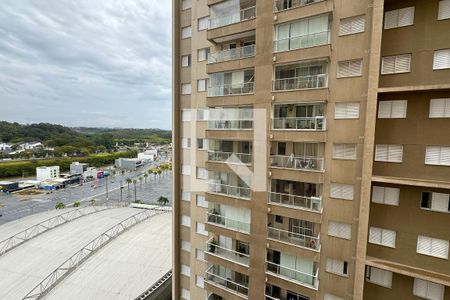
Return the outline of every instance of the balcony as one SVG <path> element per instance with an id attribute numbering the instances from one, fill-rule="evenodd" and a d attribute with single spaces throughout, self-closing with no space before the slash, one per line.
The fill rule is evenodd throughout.
<path id="1" fill-rule="evenodd" d="M 274 113 L 272 121 L 272 130 L 292 130 L 315 131 L 322 131 L 326 130 L 326 119 L 324 115 L 324 103 L 309 104 L 300 103 L 296 104 L 278 104 L 274 105 Z"/>
<path id="2" fill-rule="evenodd" d="M 326 88 L 328 87 L 328 82 L 327 67 L 328 63 L 324 60 L 320 61 L 316 61 L 302 62 L 285 65 L 280 65 L 275 67 L 275 78 L 273 81 L 273 91 L 281 91 L 302 90 Z"/>
<path id="3" fill-rule="evenodd" d="M 224 50 L 214 53 L 210 53 L 208 57 L 208 64 L 211 64 L 223 62 L 234 60 L 243 59 L 255 56 L 256 46 L 254 45 L 249 45 L 247 46 L 239 47 L 237 48 Z"/>
<path id="4" fill-rule="evenodd" d="M 323 164 L 324 160 L 323 158 L 313 157 L 296 156 L 292 155 L 291 156 L 279 155 L 271 155 L 271 167 L 285 168 L 290 169 L 302 170 L 307 171 L 323 171 Z"/>
<path id="5" fill-rule="evenodd" d="M 274 3 L 274 12 L 277 12 L 285 10 L 294 8 L 308 5 L 324 1 L 325 0 L 275 0 Z"/>
<path id="6" fill-rule="evenodd" d="M 256 18 L 256 6 L 251 6 L 242 9 L 238 12 L 229 14 L 225 14 L 212 17 L 209 20 L 209 24 L 208 28 L 211 29 L 222 27 L 233 24 Z M 211 7 L 212 11 L 215 7 Z"/>
<path id="7" fill-rule="evenodd" d="M 242 251 L 235 251 L 226 247 L 218 245 L 218 244 L 213 237 L 211 239 L 207 241 L 206 253 L 219 257 L 223 259 L 228 260 L 241 265 L 248 267 L 250 258 L 249 253 L 244 253 L 247 252 L 242 249 L 239 249 Z"/>
<path id="8" fill-rule="evenodd" d="M 321 213 L 322 211 L 322 197 L 311 197 L 301 196 L 290 194 L 271 192 L 269 192 L 268 203 L 274 205 L 278 205 L 305 210 Z"/>
<path id="9" fill-rule="evenodd" d="M 231 84 L 216 85 L 212 86 L 208 86 L 208 97 L 231 96 L 240 95 L 253 94 L 254 88 L 254 83 L 252 82 L 247 82 L 243 83 Z"/>
<path id="10" fill-rule="evenodd" d="M 247 200 L 250 200 L 251 196 L 251 189 L 248 187 L 237 186 L 224 184 L 215 182 L 214 183 L 213 181 L 208 183 L 208 191 L 209 193 L 213 193 L 220 194 Z"/>
<path id="11" fill-rule="evenodd" d="M 317 251 L 320 251 L 320 234 L 316 237 L 284 230 L 279 229 L 271 227 L 268 227 L 268 238 L 287 243 L 292 245 L 310 249 Z"/>
<path id="12" fill-rule="evenodd" d="M 297 117 L 275 118 L 272 120 L 273 124 L 273 130 L 303 130 L 318 131 L 322 131 L 326 129 L 326 118 L 322 116 L 318 116 L 316 117 Z"/>
<path id="13" fill-rule="evenodd" d="M 280 39 L 276 41 L 274 41 L 273 46 L 273 50 L 275 53 L 279 52 L 296 50 L 298 49 L 302 49 L 324 45 L 329 44 L 330 38 L 330 31 L 326 30 L 328 31 L 318 32 L 318 33 L 296 36 L 284 39 Z"/>
<path id="14" fill-rule="evenodd" d="M 311 273 L 308 273 L 297 270 L 290 267 L 282 266 L 274 262 L 266 261 L 266 272 L 274 275 L 281 278 L 297 282 L 304 286 L 317 290 L 319 282 L 318 279 L 318 269 L 313 269 Z"/>
<path id="15" fill-rule="evenodd" d="M 205 278 L 206 282 L 235 294 L 244 299 L 248 299 L 248 276 L 225 268 L 221 266 L 216 265 L 212 265 L 206 270 L 206 274 Z"/>
<path id="16" fill-rule="evenodd" d="M 224 227 L 228 229 L 240 232 L 247 233 L 247 235 L 250 231 L 250 223 L 249 223 L 242 221 L 232 219 L 224 216 L 217 213 L 213 210 L 214 211 L 207 212 L 207 222 L 215 225 Z"/>
<path id="17" fill-rule="evenodd" d="M 253 155 L 252 154 L 242 153 L 227 152 L 217 151 L 208 151 L 208 161 L 217 162 L 221 162 L 243 164 L 251 164 Z"/>
<path id="18" fill-rule="evenodd" d="M 208 130 L 253 130 L 253 108 L 217 108 L 215 109 L 210 109 L 209 112 Z"/>

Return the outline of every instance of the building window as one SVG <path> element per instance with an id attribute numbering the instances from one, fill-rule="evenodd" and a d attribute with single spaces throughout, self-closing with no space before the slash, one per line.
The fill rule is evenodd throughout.
<path id="1" fill-rule="evenodd" d="M 182 175 L 191 175 L 191 169 L 190 165 L 182 164 Z"/>
<path id="2" fill-rule="evenodd" d="M 197 81 L 197 90 L 198 92 L 202 92 L 206 91 L 206 79 L 200 79 L 198 80 Z"/>
<path id="3" fill-rule="evenodd" d="M 339 31 L 340 36 L 348 35 L 358 33 L 364 32 L 365 30 L 365 17 L 366 16 L 363 15 L 359 16 L 352 17 L 346 18 L 344 18 L 340 20 L 340 33 Z"/>
<path id="4" fill-rule="evenodd" d="M 369 243 L 380 245 L 388 247 L 395 248 L 396 240 L 396 232 L 392 230 L 385 229 L 376 227 L 370 227 L 369 232 Z"/>
<path id="5" fill-rule="evenodd" d="M 450 147 L 436 146 L 426 146 L 426 151 L 425 164 L 430 165 L 450 166 Z"/>
<path id="6" fill-rule="evenodd" d="M 209 110 L 207 109 L 197 109 L 197 121 L 207 121 L 209 118 Z"/>
<path id="7" fill-rule="evenodd" d="M 182 200 L 185 201 L 190 201 L 191 199 L 190 200 L 191 196 L 191 193 L 187 191 L 183 191 L 182 194 Z"/>
<path id="8" fill-rule="evenodd" d="M 380 101 L 379 104 L 378 114 L 378 118 L 406 118 L 407 112 L 407 100 L 396 100 L 392 101 Z"/>
<path id="9" fill-rule="evenodd" d="M 348 262 L 337 259 L 329 258 L 327 258 L 326 263 L 326 271 L 330 273 L 332 273 L 343 276 L 348 276 Z"/>
<path id="10" fill-rule="evenodd" d="M 330 190 L 330 197 L 338 199 L 351 200 L 355 199 L 354 198 L 354 186 L 349 184 L 333 183 L 331 183 Z"/>
<path id="11" fill-rule="evenodd" d="M 208 140 L 206 139 L 200 138 L 198 139 L 197 140 L 197 149 L 200 150 L 208 150 Z"/>
<path id="12" fill-rule="evenodd" d="M 204 278 L 201 276 L 197 275 L 195 276 L 196 280 L 196 285 L 201 288 L 203 289 L 204 287 Z"/>
<path id="13" fill-rule="evenodd" d="M 204 49 L 199 49 L 197 53 L 198 55 L 198 62 L 205 61 L 208 59 L 208 56 L 210 52 L 210 49 L 208 48 L 202 48 Z"/>
<path id="14" fill-rule="evenodd" d="M 182 122 L 187 122 L 191 121 L 191 110 L 189 109 L 184 109 L 186 110 L 182 110 Z"/>
<path id="15" fill-rule="evenodd" d="M 445 286 L 443 285 L 415 278 L 414 280 L 413 293 L 414 295 L 425 299 L 434 300 L 443 300 L 444 296 Z"/>
<path id="16" fill-rule="evenodd" d="M 383 75 L 390 74 L 405 73 L 410 72 L 410 70 L 411 54 L 402 54 L 404 55 L 391 56 L 383 57 L 382 60 L 381 74 Z"/>
<path id="17" fill-rule="evenodd" d="M 431 99 L 430 102 L 430 108 L 429 117 L 432 118 L 450 118 L 450 98 L 445 98 L 441 99 Z"/>
<path id="18" fill-rule="evenodd" d="M 181 218 L 181 225 L 189 227 L 191 227 L 191 218 L 188 216 L 183 215 Z"/>
<path id="19" fill-rule="evenodd" d="M 329 221 L 328 224 L 328 235 L 336 237 L 350 240 L 351 238 L 351 225 L 349 224 L 333 221 Z"/>
<path id="20" fill-rule="evenodd" d="M 190 267 L 186 265 L 182 264 L 181 267 L 181 274 L 185 275 L 186 276 L 190 277 Z"/>
<path id="21" fill-rule="evenodd" d="M 209 19 L 208 15 L 207 17 L 199 18 L 198 21 L 198 31 L 200 31 L 208 29 Z"/>
<path id="22" fill-rule="evenodd" d="M 191 147 L 191 139 L 189 138 L 182 138 L 182 148 L 187 149 Z"/>
<path id="23" fill-rule="evenodd" d="M 413 7 L 408 7 L 406 8 L 398 9 L 385 12 L 384 29 L 389 29 L 406 26 L 413 25 L 414 21 L 414 12 L 415 8 Z"/>
<path id="24" fill-rule="evenodd" d="M 421 208 L 424 209 L 440 212 L 450 212 L 450 194 L 431 192 L 422 192 L 421 204 Z"/>
<path id="25" fill-rule="evenodd" d="M 187 67 L 191 66 L 191 55 L 185 55 L 181 57 L 182 67 Z"/>
<path id="26" fill-rule="evenodd" d="M 199 260 L 204 261 L 205 259 L 205 255 L 204 250 L 198 249 L 196 249 L 196 259 Z"/>
<path id="27" fill-rule="evenodd" d="M 190 252 L 191 247 L 191 243 L 187 241 L 182 240 L 181 245 L 181 249 L 185 251 Z"/>
<path id="28" fill-rule="evenodd" d="M 181 294 L 181 298 L 184 300 L 190 300 L 190 291 L 188 289 L 182 288 Z"/>
<path id="29" fill-rule="evenodd" d="M 377 186 L 373 186 L 372 191 L 372 202 L 377 203 L 389 205 L 398 206 L 399 204 L 400 189 L 398 188 L 385 187 Z"/>
<path id="30" fill-rule="evenodd" d="M 439 5 L 438 20 L 450 19 L 450 0 L 441 0 L 440 2 L 439 0 Z"/>
<path id="31" fill-rule="evenodd" d="M 366 280 L 370 282 L 384 287 L 391 288 L 392 286 L 392 272 L 368 266 L 366 272 Z"/>
<path id="32" fill-rule="evenodd" d="M 400 163 L 402 162 L 403 152 L 403 145 L 381 144 L 377 145 L 376 144 L 375 155 L 375 161 L 382 162 L 387 162 Z"/>
<path id="33" fill-rule="evenodd" d="M 449 69 L 450 67 L 450 49 L 442 49 L 444 50 L 439 50 L 434 52 L 434 57 L 433 68 L 434 70 Z"/>
<path id="34" fill-rule="evenodd" d="M 181 84 L 181 94 L 184 95 L 190 95 L 191 93 L 191 84 L 189 83 L 184 83 L 186 84 Z"/>
<path id="35" fill-rule="evenodd" d="M 182 10 L 186 10 L 192 8 L 192 0 L 181 0 L 181 8 Z"/>
<path id="36" fill-rule="evenodd" d="M 447 240 L 438 239 L 419 235 L 417 241 L 417 253 L 418 253 L 439 258 L 448 259 L 449 243 L 449 241 Z"/>
<path id="37" fill-rule="evenodd" d="M 181 29 L 181 39 L 184 39 L 191 38 L 192 34 L 192 27 L 190 26 L 188 26 Z"/>
<path id="38" fill-rule="evenodd" d="M 336 103 L 335 106 L 335 119 L 357 119 L 359 118 L 359 114 L 360 104 L 358 103 Z"/>
<path id="39" fill-rule="evenodd" d="M 208 236 L 208 233 L 205 228 L 205 224 L 203 223 L 197 222 L 196 225 L 196 232 L 201 235 Z"/>
<path id="40" fill-rule="evenodd" d="M 207 208 L 208 208 L 208 203 L 205 199 L 205 196 L 201 195 L 196 195 L 196 205 L 200 207 Z"/>
<path id="41" fill-rule="evenodd" d="M 333 147 L 333 159 L 350 160 L 356 160 L 356 144 L 334 144 Z"/>
<path id="42" fill-rule="evenodd" d="M 208 170 L 204 169 L 206 168 L 197 167 L 196 172 L 196 177 L 199 179 L 208 179 Z"/>
<path id="43" fill-rule="evenodd" d="M 338 62 L 338 65 L 337 78 L 341 78 L 352 77 L 361 76 L 362 74 L 362 59 L 356 59 L 358 60 L 354 60 L 342 61 Z"/>

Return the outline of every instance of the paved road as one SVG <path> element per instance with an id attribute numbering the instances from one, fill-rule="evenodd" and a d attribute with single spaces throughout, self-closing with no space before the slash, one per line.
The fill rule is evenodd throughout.
<path id="1" fill-rule="evenodd" d="M 107 200 L 106 193 L 106 184 L 105 179 L 101 180 L 96 188 L 92 187 L 92 183 L 84 183 L 83 185 L 70 187 L 53 193 L 26 197 L 13 195 L 6 195 L 0 192 L 0 212 L 3 216 L 0 219 L 0 225 L 10 221 L 18 219 L 28 215 L 53 209 L 55 208 L 55 203 L 59 201 L 67 205 L 77 201 L 81 201 L 83 205 L 91 205 L 90 199 L 94 198 L 96 203 L 103 203 Z M 133 172 L 125 173 L 124 175 L 118 174 L 108 179 L 108 201 L 115 202 L 123 201 L 132 202 L 135 200 L 135 189 L 136 191 L 136 199 L 150 203 L 154 202 L 161 196 L 168 197 L 171 204 L 172 194 L 172 175 L 170 171 L 157 177 L 149 176 L 146 181 L 138 181 L 135 187 L 132 183 L 129 188 L 125 181 L 126 178 L 138 178 L 147 170 L 157 163 L 153 163 Z M 122 183 L 123 188 L 121 197 L 120 187 Z"/>

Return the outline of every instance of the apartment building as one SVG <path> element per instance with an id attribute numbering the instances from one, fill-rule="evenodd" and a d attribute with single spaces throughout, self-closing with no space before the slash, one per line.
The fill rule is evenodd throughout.
<path id="1" fill-rule="evenodd" d="M 174 31 L 173 105 L 174 155 L 174 242 L 173 295 L 175 299 L 329 299 L 450 299 L 450 264 L 449 260 L 450 218 L 450 0 L 273 0 L 173 0 Z"/>

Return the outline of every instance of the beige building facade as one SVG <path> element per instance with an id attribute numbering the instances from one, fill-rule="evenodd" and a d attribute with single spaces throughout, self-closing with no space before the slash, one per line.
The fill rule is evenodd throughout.
<path id="1" fill-rule="evenodd" d="M 174 136 L 173 299 L 327 299 L 450 299 L 450 0 L 274 0 L 173 0 L 173 130 Z"/>

